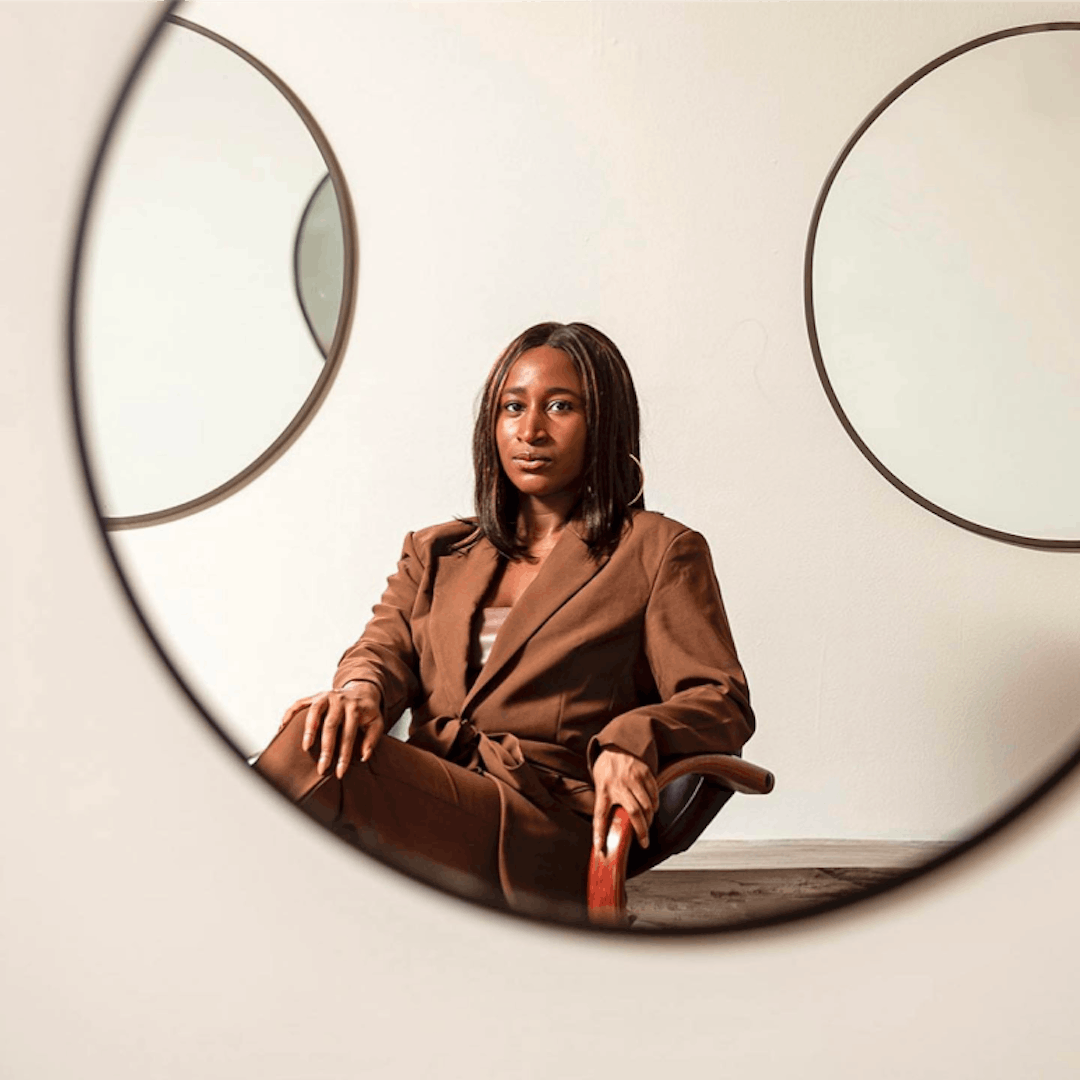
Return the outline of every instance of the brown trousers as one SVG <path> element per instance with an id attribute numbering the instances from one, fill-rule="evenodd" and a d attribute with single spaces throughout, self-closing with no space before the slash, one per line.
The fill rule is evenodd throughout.
<path id="1" fill-rule="evenodd" d="M 486 775 L 447 761 L 427 751 L 384 735 L 366 764 L 356 758 L 340 781 L 331 769 L 321 778 L 316 771 L 320 742 L 305 752 L 301 747 L 305 715 L 302 711 L 283 728 L 258 758 L 254 768 L 313 817 L 358 848 L 403 871 L 453 893 L 500 907 L 507 907 L 500 881 L 498 851 L 502 808 L 496 781 Z M 581 820 L 582 865 L 586 865 L 591 832 L 588 822 Z"/>

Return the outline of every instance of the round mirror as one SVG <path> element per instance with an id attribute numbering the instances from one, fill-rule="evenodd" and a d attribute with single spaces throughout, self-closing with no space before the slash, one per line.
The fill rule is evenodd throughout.
<path id="1" fill-rule="evenodd" d="M 1076 283 L 1080 275 L 1080 200 L 1080 23 L 1014 28 L 971 42 L 924 67 L 885 99 L 855 133 L 832 170 L 817 206 L 807 257 L 807 314 L 816 357 L 829 397 L 852 438 L 884 476 L 916 501 L 954 523 L 1002 540 L 1042 547 L 1080 547 L 1080 364 L 1075 347 L 1080 328 Z"/>
<path id="2" fill-rule="evenodd" d="M 548 318 L 597 325 L 623 350 L 641 401 L 641 469 L 655 529 L 681 522 L 706 540 L 758 724 L 740 759 L 776 773 L 776 791 L 743 790 L 720 807 L 695 779 L 681 790 L 709 798 L 697 838 L 686 832 L 637 856 L 626 890 L 634 930 L 732 929 L 803 915 L 877 892 L 965 849 L 1018 813 L 1075 761 L 1080 582 L 1068 557 L 977 540 L 896 499 L 837 433 L 813 372 L 800 291 L 789 280 L 804 251 L 808 210 L 852 122 L 899 76 L 894 39 L 860 4 L 804 13 L 803 5 L 623 5 L 487 5 L 200 5 L 197 16 L 289 77 L 333 132 L 343 160 L 363 175 L 355 196 L 365 238 L 365 292 L 354 350 L 306 437 L 242 496 L 158 527 L 109 532 L 107 545 L 158 651 L 240 763 L 297 737 L 276 735 L 289 704 L 330 686 L 345 651 L 352 676 L 367 649 L 427 681 L 387 695 L 387 720 L 451 731 L 450 753 L 472 754 L 467 719 L 490 735 L 525 735 L 523 776 L 583 806 L 591 786 L 580 768 L 584 727 L 619 722 L 624 681 L 630 713 L 650 721 L 682 691 L 652 693 L 653 671 L 694 695 L 717 681 L 677 662 L 634 652 L 633 637 L 649 609 L 641 582 L 677 583 L 644 561 L 611 588 L 564 544 L 540 587 L 564 589 L 554 611 L 526 603 L 509 627 L 514 643 L 484 660 L 480 606 L 485 564 L 462 557 L 456 586 L 427 526 L 472 513 L 475 475 L 470 445 L 478 391 L 499 351 L 527 326 Z M 250 325 L 287 300 L 294 337 L 277 334 L 263 365 L 301 354 L 326 375 L 348 318 L 350 205 L 330 168 L 345 243 L 341 309 L 326 365 L 316 342 L 334 326 L 334 214 L 325 167 L 316 160 L 292 190 L 291 217 L 279 230 L 272 297 L 243 316 Z M 445 814 L 397 848 L 343 832 L 357 847 L 459 896 L 480 896 L 467 879 L 438 876 L 408 844 L 437 833 Z M 897 13 L 908 55 L 928 58 L 943 29 Z M 400 561 L 440 583 L 435 601 L 406 602 Z M 955 292 L 978 288 L 984 268 L 957 239 Z M 662 600 L 650 616 L 674 634 L 714 602 L 662 614 Z M 846 101 L 822 89 L 793 58 L 841 75 Z M 253 378 L 237 409 L 255 412 L 278 384 Z M 130 104 L 139 109 L 160 57 L 150 48 Z M 876 55 L 849 77 L 844 68 L 855 37 Z M 181 330 L 177 312 L 142 331 L 148 342 Z M 530 667 L 542 633 L 553 633 L 552 667 Z M 126 311 L 127 279 L 115 275 L 108 309 Z M 950 205 L 937 227 L 962 230 L 967 208 Z M 106 172 L 88 197 L 117 203 Z M 991 100 L 1001 73 L 985 72 L 992 85 L 959 97 Z M 617 613 L 618 627 L 591 625 L 592 612 Z M 880 179 L 916 167 L 894 156 Z M 506 703 L 529 705 L 508 731 Z M 550 744 L 570 747 L 544 775 Z M 680 821 L 682 802 L 664 800 L 667 820 Z M 353 652 L 375 607 L 376 631 Z M 379 653 L 388 613 L 398 631 Z M 95 293 L 77 296 L 93 323 Z M 980 50 L 968 45 L 951 54 L 959 64 Z M 101 441 L 93 414 L 77 421 Z M 422 621 L 396 620 L 404 606 Z"/>
<path id="3" fill-rule="evenodd" d="M 296 96 L 267 68 L 227 40 L 174 18 L 167 25 L 111 140 L 87 238 L 79 328 L 82 345 L 79 385 L 93 479 L 111 529 L 153 524 L 184 516 L 222 499 L 265 469 L 298 434 L 326 393 L 343 350 L 351 314 L 355 256 L 350 214 L 341 214 L 345 185 L 325 138 Z"/>

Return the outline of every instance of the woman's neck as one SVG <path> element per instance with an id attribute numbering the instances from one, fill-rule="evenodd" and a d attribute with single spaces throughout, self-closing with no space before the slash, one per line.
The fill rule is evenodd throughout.
<path id="1" fill-rule="evenodd" d="M 562 532 L 569 520 L 575 499 L 571 496 L 547 502 L 535 498 L 522 500 L 517 517 L 517 534 L 530 548 L 552 544 Z"/>

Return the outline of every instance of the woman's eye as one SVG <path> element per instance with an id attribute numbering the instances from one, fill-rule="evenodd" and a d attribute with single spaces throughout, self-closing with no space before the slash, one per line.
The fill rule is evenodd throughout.
<path id="1" fill-rule="evenodd" d="M 559 412 L 571 411 L 574 407 L 572 402 L 564 399 L 557 399 L 547 404 L 546 408 L 548 411 Z M 524 403 L 511 401 L 504 403 L 501 407 L 503 411 L 514 414 L 519 414 L 525 411 L 526 407 Z"/>

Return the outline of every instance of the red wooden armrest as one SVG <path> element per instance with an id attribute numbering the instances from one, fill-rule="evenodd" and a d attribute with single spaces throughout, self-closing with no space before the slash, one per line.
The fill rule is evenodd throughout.
<path id="1" fill-rule="evenodd" d="M 604 853 L 592 852 L 588 876 L 587 897 L 589 922 L 611 926 L 627 926 L 625 886 L 630 847 L 635 835 L 626 811 L 618 806 L 612 816 Z M 708 776 L 735 791 L 748 794 L 768 794 L 774 787 L 774 778 L 772 773 L 737 756 L 724 754 L 705 754 L 682 759 L 663 769 L 657 779 L 661 790 L 675 780 L 689 774 Z"/>

